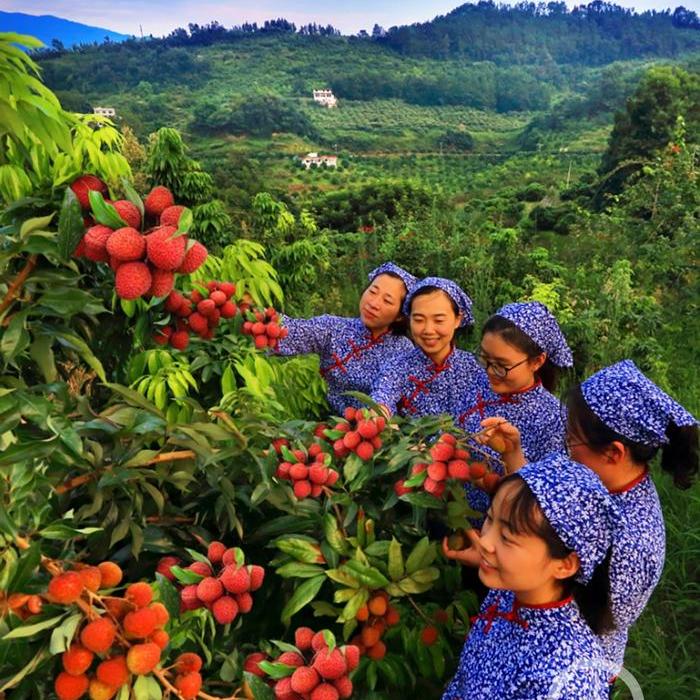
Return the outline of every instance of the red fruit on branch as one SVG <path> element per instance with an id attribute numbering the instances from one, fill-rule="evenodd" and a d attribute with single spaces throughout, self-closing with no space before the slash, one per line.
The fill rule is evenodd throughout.
<path id="1" fill-rule="evenodd" d="M 212 612 L 215 619 L 219 624 L 229 624 L 235 619 L 239 611 L 239 607 L 237 600 L 229 596 L 223 596 L 214 601 L 212 608 Z M 252 606 L 252 598 L 251 600 L 251 604 L 248 610 L 241 609 L 240 612 L 244 613 L 249 611 Z"/>
<path id="2" fill-rule="evenodd" d="M 144 206 L 146 214 L 150 216 L 160 217 L 167 208 L 174 206 L 174 198 L 170 190 L 163 186 L 157 186 L 153 188 L 144 201 Z"/>
<path id="3" fill-rule="evenodd" d="M 434 462 L 429 465 L 427 470 L 429 478 L 437 482 L 440 482 L 445 480 L 447 476 L 447 465 L 443 462 Z"/>
<path id="4" fill-rule="evenodd" d="M 314 635 L 314 631 L 307 627 L 300 627 L 295 630 L 295 646 L 303 652 L 312 648 L 312 642 Z"/>
<path id="5" fill-rule="evenodd" d="M 172 205 L 161 211 L 159 225 L 165 225 L 172 226 L 177 228 L 179 226 L 179 222 L 181 215 L 185 208 L 184 206 L 178 205 Z"/>
<path id="6" fill-rule="evenodd" d="M 52 599 L 58 603 L 65 604 L 69 604 L 75 602 L 81 595 L 84 588 L 84 583 L 80 576 L 77 572 L 65 572 L 54 577 L 49 583 L 48 588 L 48 592 Z"/>
<path id="7" fill-rule="evenodd" d="M 173 288 L 175 278 L 174 275 L 171 271 L 166 271 L 156 268 L 152 268 L 151 271 L 152 279 L 151 286 L 147 293 L 150 296 L 158 298 L 167 296 Z"/>
<path id="8" fill-rule="evenodd" d="M 78 177 L 70 184 L 70 188 L 76 196 L 81 206 L 85 210 L 90 209 L 89 196 L 89 191 L 96 191 L 101 193 L 104 197 L 108 196 L 108 188 L 104 182 L 94 175 L 90 174 L 86 174 Z"/>
<path id="9" fill-rule="evenodd" d="M 144 607 L 127 614 L 122 622 L 127 637 L 134 639 L 142 639 L 150 635 L 156 629 L 156 615 L 150 608 Z"/>
<path id="10" fill-rule="evenodd" d="M 204 604 L 212 603 L 221 597 L 224 593 L 224 587 L 219 579 L 212 577 L 206 577 L 197 584 L 197 596 Z"/>
<path id="11" fill-rule="evenodd" d="M 374 453 L 374 449 L 373 445 L 369 442 L 363 440 L 357 447 L 355 451 L 358 456 L 363 461 L 367 461 L 371 459 Z"/>
<path id="12" fill-rule="evenodd" d="M 97 564 L 101 574 L 101 579 L 100 588 L 102 589 L 115 587 L 121 582 L 123 575 L 121 568 L 116 563 L 107 561 Z"/>
<path id="13" fill-rule="evenodd" d="M 118 296 L 123 299 L 130 300 L 136 299 L 147 293 L 151 287 L 152 281 L 151 273 L 147 265 L 141 262 L 128 262 L 120 265 L 115 276 L 115 290 Z"/>
<path id="14" fill-rule="evenodd" d="M 469 465 L 463 460 L 451 460 L 447 466 L 449 478 L 451 478 L 468 481 L 470 474 Z"/>
<path id="15" fill-rule="evenodd" d="M 67 651 L 62 654 L 62 662 L 64 670 L 68 673 L 75 676 L 85 673 L 91 665 L 94 658 L 94 653 L 78 644 L 72 644 Z"/>
<path id="16" fill-rule="evenodd" d="M 88 690 L 89 684 L 89 679 L 84 675 L 71 675 L 65 672 L 61 672 L 56 678 L 54 684 L 54 690 L 59 700 L 77 700 Z"/>
<path id="17" fill-rule="evenodd" d="M 178 674 L 185 674 L 189 672 L 197 672 L 201 670 L 203 662 L 201 658 L 198 654 L 191 652 L 186 652 L 177 657 L 174 665 L 175 669 Z"/>
<path id="18" fill-rule="evenodd" d="M 420 635 L 422 643 L 426 646 L 430 646 L 434 645 L 437 641 L 439 635 L 439 631 L 435 626 L 429 625 L 422 630 Z"/>
<path id="19" fill-rule="evenodd" d="M 434 461 L 439 462 L 448 462 L 453 456 L 454 452 L 454 448 L 450 445 L 444 442 L 439 442 L 430 449 L 430 453 Z"/>
<path id="20" fill-rule="evenodd" d="M 202 681 L 202 677 L 200 673 L 196 672 L 191 672 L 177 676 L 174 684 L 183 699 L 184 700 L 194 700 L 198 696 L 201 689 Z"/>
<path id="21" fill-rule="evenodd" d="M 310 693 L 320 682 L 320 677 L 318 673 L 314 668 L 305 666 L 299 666 L 293 673 L 291 677 L 291 687 L 293 691 L 302 694 Z"/>
<path id="22" fill-rule="evenodd" d="M 107 242 L 113 232 L 112 228 L 99 224 L 89 228 L 83 239 L 85 246 L 85 257 L 94 262 L 108 262 L 110 257 L 107 248 Z"/>
<path id="23" fill-rule="evenodd" d="M 173 237 L 176 232 L 175 227 L 163 226 L 156 229 L 146 236 L 146 249 L 149 262 L 156 267 L 162 270 L 175 271 L 180 267 L 184 260 L 186 252 L 187 240 L 187 235 L 180 235 Z"/>
<path id="24" fill-rule="evenodd" d="M 212 564 L 216 564 L 221 563 L 226 547 L 222 542 L 218 541 L 212 541 L 209 545 L 207 551 L 207 557 Z"/>
<path id="25" fill-rule="evenodd" d="M 116 230 L 106 239 L 106 250 L 109 255 L 121 262 L 136 261 L 142 261 L 146 250 L 146 238 L 134 227 L 124 227 Z"/>
<path id="26" fill-rule="evenodd" d="M 481 462 L 472 462 L 470 465 L 470 478 L 473 480 L 478 480 L 484 477 L 487 472 L 486 466 Z"/>
<path id="27" fill-rule="evenodd" d="M 153 592 L 150 585 L 145 582 L 136 582 L 128 586 L 125 592 L 124 598 L 132 603 L 137 607 L 146 607 L 152 602 Z"/>
<path id="28" fill-rule="evenodd" d="M 96 669 L 96 675 L 98 680 L 107 685 L 119 688 L 129 680 L 129 672 L 126 662 L 126 657 L 123 655 L 119 655 L 107 660 L 101 662 Z"/>
<path id="29" fill-rule="evenodd" d="M 161 649 L 154 642 L 148 642 L 132 646 L 127 653 L 127 665 L 130 672 L 137 675 L 145 675 L 152 672 L 159 663 L 161 654 Z"/>
<path id="30" fill-rule="evenodd" d="M 177 331 L 170 336 L 170 343 L 172 347 L 178 350 L 184 350 L 188 347 L 189 343 L 189 335 L 187 331 Z"/>
<path id="31" fill-rule="evenodd" d="M 119 216 L 126 222 L 128 226 L 138 230 L 141 226 L 141 214 L 137 206 L 128 200 L 118 200 L 113 202 L 113 205 Z"/>
<path id="32" fill-rule="evenodd" d="M 116 627 L 111 621 L 103 617 L 88 623 L 82 631 L 80 635 L 80 641 L 85 648 L 98 654 L 103 654 L 110 649 L 114 641 L 116 634 Z"/>

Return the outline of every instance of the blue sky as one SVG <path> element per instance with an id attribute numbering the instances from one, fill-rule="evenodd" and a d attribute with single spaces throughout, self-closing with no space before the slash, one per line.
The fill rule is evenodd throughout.
<path id="1" fill-rule="evenodd" d="M 285 17 L 298 25 L 313 22 L 333 25 L 345 33 L 354 33 L 363 28 L 370 31 L 375 23 L 385 27 L 428 20 L 439 14 L 443 14 L 462 4 L 461 0 L 326 0 L 243 0 L 236 2 L 221 0 L 203 0 L 196 2 L 189 0 L 154 0 L 150 2 L 135 0 L 0 0 L 0 9 L 37 15 L 48 14 L 129 34 L 139 35 L 141 26 L 144 34 L 162 35 L 179 26 L 185 27 L 192 22 L 202 24 L 215 20 L 228 27 L 248 21 L 261 21 L 276 17 Z M 700 12 L 700 0 L 617 0 L 615 4 L 640 10 L 673 8 L 679 5 Z M 586 3 L 567 1 L 568 6 Z"/>

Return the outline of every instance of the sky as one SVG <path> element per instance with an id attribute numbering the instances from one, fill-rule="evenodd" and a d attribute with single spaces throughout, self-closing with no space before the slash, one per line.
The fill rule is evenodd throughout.
<path id="1" fill-rule="evenodd" d="M 260 23 L 267 19 L 283 17 L 299 25 L 313 22 L 324 25 L 331 24 L 346 34 L 355 33 L 361 29 L 371 30 L 375 23 L 383 27 L 427 21 L 438 15 L 447 13 L 466 0 L 325 0 L 242 0 L 236 3 L 229 0 L 152 0 L 148 2 L 141 0 L 0 0 L 0 10 L 38 15 L 47 14 L 127 34 L 163 36 L 177 27 L 186 27 L 190 23 L 205 24 L 215 20 L 227 27 L 253 21 Z M 642 11 L 649 9 L 663 10 L 681 5 L 700 13 L 700 0 L 614 0 L 614 4 Z M 587 2 L 566 1 L 569 7 Z"/>

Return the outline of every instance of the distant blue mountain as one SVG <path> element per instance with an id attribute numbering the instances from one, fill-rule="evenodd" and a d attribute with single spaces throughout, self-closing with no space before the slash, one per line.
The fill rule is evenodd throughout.
<path id="1" fill-rule="evenodd" d="M 107 36 L 110 41 L 118 42 L 129 38 L 129 36 L 102 28 L 87 25 L 49 15 L 34 15 L 0 11 L 0 32 L 12 32 L 34 36 L 39 39 L 50 48 L 54 39 L 58 40 L 67 48 L 77 44 L 86 43 L 102 43 Z"/>

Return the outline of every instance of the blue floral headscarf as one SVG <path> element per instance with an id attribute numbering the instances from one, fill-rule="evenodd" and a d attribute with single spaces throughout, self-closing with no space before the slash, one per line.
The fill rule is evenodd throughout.
<path id="1" fill-rule="evenodd" d="M 688 426 L 697 424 L 695 417 L 645 376 L 631 360 L 625 360 L 597 372 L 581 384 L 581 391 L 586 402 L 595 415 L 608 427 L 629 440 L 650 447 L 660 447 L 668 442 L 666 431 L 670 421 L 678 426 Z"/>
<path id="2" fill-rule="evenodd" d="M 500 316 L 509 320 L 537 344 L 556 367 L 571 367 L 573 363 L 573 355 L 559 326 L 556 319 L 552 313 L 543 303 L 536 301 L 511 303 L 496 311 L 495 315 Z"/>
<path id="3" fill-rule="evenodd" d="M 472 302 L 468 295 L 453 281 L 445 278 L 435 277 L 427 277 L 418 282 L 407 297 L 404 303 L 404 314 L 410 315 L 411 302 L 416 293 L 421 289 L 429 286 L 437 288 L 443 291 L 454 301 L 462 315 L 460 327 L 474 324 L 474 318 L 472 312 Z"/>
<path id="4" fill-rule="evenodd" d="M 418 282 L 418 278 L 392 262 L 385 262 L 377 268 L 370 272 L 368 276 L 369 281 L 371 282 L 379 275 L 387 273 L 391 273 L 399 277 L 405 284 L 407 291 L 407 295 L 410 294 L 413 289 Z"/>

